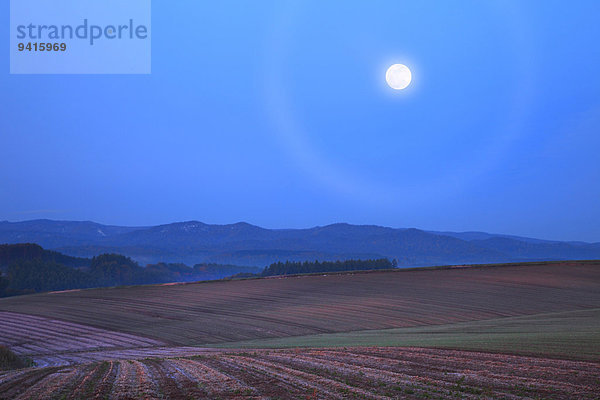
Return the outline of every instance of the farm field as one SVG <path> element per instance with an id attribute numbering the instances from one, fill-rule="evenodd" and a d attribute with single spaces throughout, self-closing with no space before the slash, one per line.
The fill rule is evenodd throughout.
<path id="1" fill-rule="evenodd" d="M 476 321 L 550 313 L 568 312 L 600 308 L 600 262 L 572 262 L 513 266 L 503 266 L 338 274 L 323 276 L 301 276 L 264 279 L 98 289 L 32 295 L 0 299 L 0 310 L 39 316 L 155 339 L 170 345 L 184 346 L 197 345 L 206 346 L 229 342 L 357 331 L 434 326 Z"/>
<path id="2" fill-rule="evenodd" d="M 326 334 L 232 342 L 214 346 L 222 348 L 270 348 L 352 346 L 401 346 L 447 348 L 515 354 L 538 355 L 556 358 L 600 361 L 600 308 L 568 312 L 538 314 L 519 317 L 511 317 L 442 325 L 380 330 L 371 330 Z"/>
<path id="3" fill-rule="evenodd" d="M 39 294 L 0 299 L 0 343 L 20 356 L 35 361 L 36 367 L 0 372 L 0 399 L 86 399 L 90 398 L 133 399 L 227 398 L 284 399 L 484 398 L 505 399 L 532 398 L 565 399 L 596 399 L 600 390 L 600 262 L 567 262 L 561 263 L 490 266 L 300 276 L 264 279 L 97 289 Z"/>
<path id="4" fill-rule="evenodd" d="M 165 346 L 163 342 L 156 340 L 118 332 L 113 332 L 88 326 L 33 316 L 0 311 L 0 344 L 11 349 L 17 355 L 33 359 L 38 365 L 55 364 L 45 358 L 56 359 L 58 354 L 75 353 L 87 351 L 156 347 Z"/>
<path id="5" fill-rule="evenodd" d="M 591 363 L 445 350 L 409 348 L 363 348 L 338 349 L 262 350 L 243 352 L 225 352 L 193 357 L 165 358 L 147 358 L 140 360 L 109 361 L 62 367 L 33 368 L 0 374 L 0 398 L 5 399 L 80 399 L 101 398 L 124 399 L 142 398 L 199 399 L 256 399 L 279 398 L 308 399 L 382 399 L 451 398 L 474 399 L 486 398 L 503 399 L 528 398 L 563 399 L 596 399 L 600 373 L 600 365 Z"/>

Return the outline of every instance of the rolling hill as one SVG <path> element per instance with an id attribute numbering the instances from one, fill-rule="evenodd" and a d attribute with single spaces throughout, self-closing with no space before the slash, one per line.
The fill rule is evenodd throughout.
<path id="1" fill-rule="evenodd" d="M 272 398 L 375 399 L 463 398 L 526 399 L 597 399 L 600 353 L 600 263 L 596 261 L 569 261 L 563 262 L 410 269 L 375 272 L 326 274 L 230 281 L 109 288 L 48 293 L 0 299 L 0 346 L 6 346 L 8 354 L 36 364 L 32 367 L 0 372 L 0 399 L 25 398 L 129 398 L 268 399 Z"/>
<path id="2" fill-rule="evenodd" d="M 600 308 L 600 262 L 570 262 L 540 263 L 456 268 L 408 269 L 395 271 L 307 275 L 246 280 L 81 290 L 64 293 L 47 293 L 0 299 L 0 310 L 53 318 L 136 335 L 149 336 L 173 345 L 209 345 L 254 340 L 369 330 L 398 329 L 452 324 L 541 314 L 591 310 Z"/>

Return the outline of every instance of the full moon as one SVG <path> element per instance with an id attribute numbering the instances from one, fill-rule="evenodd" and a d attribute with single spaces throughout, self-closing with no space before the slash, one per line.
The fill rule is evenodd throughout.
<path id="1" fill-rule="evenodd" d="M 400 64 L 392 64 L 388 69 L 386 73 L 386 79 L 387 83 L 392 89 L 399 90 L 405 89 L 410 84 L 412 79 L 412 75 L 410 69 L 406 65 Z"/>

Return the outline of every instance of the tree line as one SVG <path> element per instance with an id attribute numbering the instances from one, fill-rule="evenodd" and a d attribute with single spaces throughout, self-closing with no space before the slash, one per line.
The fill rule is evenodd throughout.
<path id="1" fill-rule="evenodd" d="M 174 282 L 186 282 L 230 278 L 263 277 L 282 275 L 389 269 L 397 267 L 397 260 L 380 259 L 331 261 L 295 262 L 290 261 L 273 263 L 261 270 L 255 267 L 213 264 L 197 264 L 191 267 L 184 264 L 168 263 L 150 264 L 143 267 L 129 257 L 117 254 L 104 254 L 91 258 L 80 258 L 67 256 L 58 252 L 45 250 L 36 244 L 20 244 L 16 245 L 0 245 L 0 297 L 35 293 L 40 292 L 128 285 L 155 284 Z"/>
<path id="2" fill-rule="evenodd" d="M 385 257 L 380 259 L 355 260 L 353 259 L 348 260 L 328 261 L 296 262 L 290 261 L 273 263 L 267 267 L 259 274 L 252 274 L 244 273 L 233 276 L 230 278 L 243 278 L 301 274 L 320 273 L 367 270 L 379 270 L 396 268 L 398 264 L 396 260 L 390 260 Z"/>

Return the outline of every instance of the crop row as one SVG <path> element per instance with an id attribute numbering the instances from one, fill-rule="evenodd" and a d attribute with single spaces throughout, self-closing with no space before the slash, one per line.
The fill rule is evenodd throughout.
<path id="1" fill-rule="evenodd" d="M 472 399 L 487 398 L 504 399 L 527 398 L 570 399 L 595 399 L 600 388 L 600 364 L 594 363 L 556 360 L 447 350 L 399 348 L 349 348 L 345 349 L 264 350 L 210 353 L 198 356 L 111 361 L 59 367 L 36 368 L 0 374 L 0 398 L 63 398 L 72 399 L 95 398 L 125 399 L 129 398 L 188 398 L 203 399 L 226 398 L 291 398 L 318 399 L 457 398 Z"/>
<path id="2" fill-rule="evenodd" d="M 158 338 L 165 342 L 180 345 L 201 345 L 254 339 L 308 335 L 322 333 L 432 325 L 544 313 L 600 308 L 600 264 L 572 265 L 549 264 L 542 265 L 435 270 L 292 277 L 239 281 L 89 290 L 75 292 L 47 294 L 0 300 L 0 309 L 29 314 L 48 316 L 81 324 L 89 324 L 108 330 Z"/>
<path id="3" fill-rule="evenodd" d="M 35 356 L 77 351 L 86 351 L 102 349 L 135 348 L 165 345 L 160 341 L 124 333 L 114 332 L 87 326 L 45 318 L 9 312 L 0 312 L 0 345 L 9 346 L 16 354 L 31 356 Z"/>

